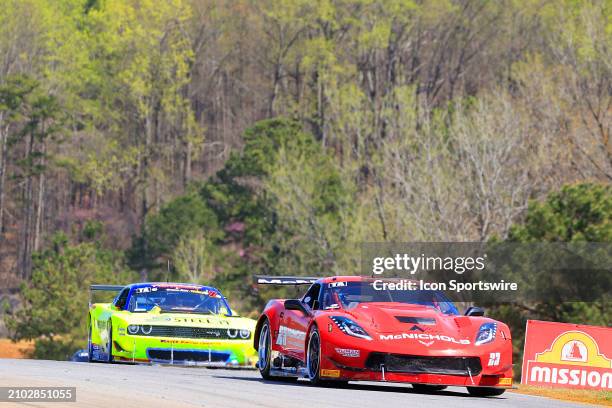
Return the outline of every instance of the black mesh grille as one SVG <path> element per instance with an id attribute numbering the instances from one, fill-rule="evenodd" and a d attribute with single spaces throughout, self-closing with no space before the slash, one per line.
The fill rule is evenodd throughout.
<path id="1" fill-rule="evenodd" d="M 246 340 L 239 337 L 239 331 L 235 331 L 237 336 L 233 338 L 228 335 L 228 329 L 212 328 L 189 327 L 173 326 L 152 326 L 150 333 L 144 333 L 140 330 L 136 335 L 152 337 L 169 337 L 182 338 L 205 339 L 241 340 Z M 148 330 L 148 326 L 144 326 L 144 330 Z"/>
<path id="2" fill-rule="evenodd" d="M 431 357 L 381 353 L 371 353 L 366 362 L 366 367 L 371 370 L 380 372 L 382 363 L 385 367 L 385 371 L 390 372 L 417 373 L 440 374 L 468 376 L 468 375 L 477 376 L 482 370 L 480 359 L 476 357 Z"/>
<path id="3" fill-rule="evenodd" d="M 174 351 L 162 349 L 149 349 L 148 352 L 149 359 L 156 361 L 190 361 L 199 362 L 222 363 L 226 362 L 230 356 L 229 353 L 212 351 L 175 350 Z"/>

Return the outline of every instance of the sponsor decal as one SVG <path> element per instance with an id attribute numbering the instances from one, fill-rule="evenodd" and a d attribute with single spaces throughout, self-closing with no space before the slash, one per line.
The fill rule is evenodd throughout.
<path id="1" fill-rule="evenodd" d="M 299 346 L 303 345 L 306 337 L 306 332 L 281 325 L 279 328 L 276 344 L 284 346 L 288 345 L 294 345 Z"/>
<path id="2" fill-rule="evenodd" d="M 343 282 L 341 281 L 339 282 L 332 282 L 327 285 L 331 288 L 336 287 L 343 287 L 347 286 L 347 282 Z"/>
<path id="3" fill-rule="evenodd" d="M 202 323 L 200 324 L 206 323 L 210 323 L 210 319 L 193 318 L 187 317 L 175 317 L 173 320 L 177 323 Z M 167 318 L 166 321 L 172 321 L 172 319 L 173 318 Z M 158 320 L 165 320 L 163 319 L 155 319 Z M 156 320 L 151 320 L 154 321 Z"/>
<path id="4" fill-rule="evenodd" d="M 201 345 L 205 345 L 208 347 L 212 346 L 219 345 L 227 346 L 227 343 L 223 343 L 222 341 L 213 341 L 205 339 L 183 340 L 168 340 L 162 339 L 158 342 L 165 344 L 175 344 L 173 345 L 182 344 Z"/>
<path id="5" fill-rule="evenodd" d="M 158 290 L 158 288 L 156 287 L 141 287 L 135 289 L 135 293 L 145 293 L 154 292 Z"/>
<path id="6" fill-rule="evenodd" d="M 406 339 L 417 340 L 426 346 L 429 346 L 434 343 L 432 342 L 439 341 L 452 343 L 465 345 L 471 344 L 469 339 L 455 339 L 454 337 L 443 335 L 438 335 L 423 333 L 400 333 L 398 334 L 387 334 L 389 335 L 381 334 L 379 335 L 380 340 L 399 340 Z"/>
<path id="7" fill-rule="evenodd" d="M 196 293 L 202 294 L 208 296 L 212 298 L 220 297 L 217 292 L 210 290 L 205 290 L 203 291 L 193 291 Z"/>
<path id="8" fill-rule="evenodd" d="M 257 284 L 265 284 L 288 285 L 292 285 L 311 284 L 316 282 L 319 278 L 311 278 L 289 277 L 269 277 L 264 276 L 260 277 L 257 277 Z"/>
<path id="9" fill-rule="evenodd" d="M 425 330 L 420 327 L 416 325 L 413 325 L 410 329 L 410 331 L 414 331 L 419 330 L 417 331 L 425 332 L 423 331 Z"/>
<path id="10" fill-rule="evenodd" d="M 527 324 L 523 364 L 522 383 L 527 384 L 554 387 L 579 388 L 606 390 L 612 389 L 612 343 L 607 341 L 612 333 L 612 328 L 537 321 L 529 320 Z"/>
<path id="11" fill-rule="evenodd" d="M 356 358 L 360 357 L 360 350 L 341 348 L 335 348 L 336 353 L 344 357 L 347 357 Z"/>
<path id="12" fill-rule="evenodd" d="M 322 369 L 320 373 L 321 377 L 327 377 L 336 378 L 340 377 L 340 370 L 324 369 Z"/>
<path id="13" fill-rule="evenodd" d="M 498 385 L 503 386 L 512 386 L 513 381 L 512 377 L 503 377 L 498 379 Z"/>

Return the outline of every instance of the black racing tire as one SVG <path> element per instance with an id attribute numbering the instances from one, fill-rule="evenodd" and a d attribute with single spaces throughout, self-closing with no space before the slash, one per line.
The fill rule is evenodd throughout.
<path id="1" fill-rule="evenodd" d="M 113 348 L 112 329 L 112 323 L 109 319 L 108 328 L 108 339 L 107 350 L 108 348 L 107 358 L 106 362 L 110 364 L 114 362 L 114 360 L 112 352 Z"/>
<path id="2" fill-rule="evenodd" d="M 261 375 L 264 380 L 271 380 L 285 382 L 296 382 L 299 377 L 283 376 L 274 376 L 270 374 L 271 368 L 271 355 L 272 353 L 270 324 L 267 318 L 266 318 L 259 332 L 258 351 L 258 360 L 257 367 Z"/>
<path id="3" fill-rule="evenodd" d="M 417 383 L 413 383 L 412 386 L 416 391 L 426 393 L 439 391 L 443 390 L 447 388 L 447 386 L 441 385 L 423 384 Z"/>
<path id="4" fill-rule="evenodd" d="M 271 342 L 270 325 L 267 317 L 261 327 L 259 334 L 258 351 L 258 361 L 257 366 L 261 375 L 263 379 L 268 380 L 274 379 L 274 377 L 270 375 L 271 363 L 271 353 L 272 349 Z"/>
<path id="5" fill-rule="evenodd" d="M 308 380 L 313 385 L 328 387 L 332 386 L 335 387 L 341 387 L 346 385 L 349 381 L 337 380 L 325 380 L 321 379 L 320 374 L 321 350 L 321 344 L 320 335 L 317 326 L 313 325 L 308 335 L 308 341 L 306 351 L 306 368 Z"/>
<path id="6" fill-rule="evenodd" d="M 503 394 L 507 389 L 502 388 L 478 387 L 466 387 L 470 395 L 478 397 L 488 397 L 499 396 Z"/>
<path id="7" fill-rule="evenodd" d="M 306 368 L 308 379 L 313 385 L 321 385 L 322 381 L 320 377 L 320 358 L 321 350 L 320 335 L 317 326 L 313 326 L 308 335 L 308 340 L 306 350 Z"/>

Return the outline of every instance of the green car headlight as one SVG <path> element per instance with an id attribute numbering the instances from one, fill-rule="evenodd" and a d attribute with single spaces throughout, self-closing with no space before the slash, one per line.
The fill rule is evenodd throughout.
<path id="1" fill-rule="evenodd" d="M 248 339 L 250 336 L 250 331 L 245 329 L 241 329 L 243 330 L 240 330 L 240 337 L 244 339 Z"/>
<path id="2" fill-rule="evenodd" d="M 128 333 L 133 335 L 137 334 L 139 330 L 139 326 L 137 325 L 133 325 L 131 324 L 127 326 L 127 329 Z"/>
<path id="3" fill-rule="evenodd" d="M 227 335 L 231 338 L 236 338 L 238 335 L 238 330 L 234 329 L 228 329 L 227 331 Z"/>

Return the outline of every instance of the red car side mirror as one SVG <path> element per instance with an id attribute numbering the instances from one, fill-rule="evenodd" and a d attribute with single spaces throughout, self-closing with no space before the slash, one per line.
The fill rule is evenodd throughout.
<path id="1" fill-rule="evenodd" d="M 309 312 L 301 301 L 297 299 L 289 299 L 284 302 L 285 309 L 290 310 L 297 310 L 302 312 L 307 315 L 309 315 Z"/>

